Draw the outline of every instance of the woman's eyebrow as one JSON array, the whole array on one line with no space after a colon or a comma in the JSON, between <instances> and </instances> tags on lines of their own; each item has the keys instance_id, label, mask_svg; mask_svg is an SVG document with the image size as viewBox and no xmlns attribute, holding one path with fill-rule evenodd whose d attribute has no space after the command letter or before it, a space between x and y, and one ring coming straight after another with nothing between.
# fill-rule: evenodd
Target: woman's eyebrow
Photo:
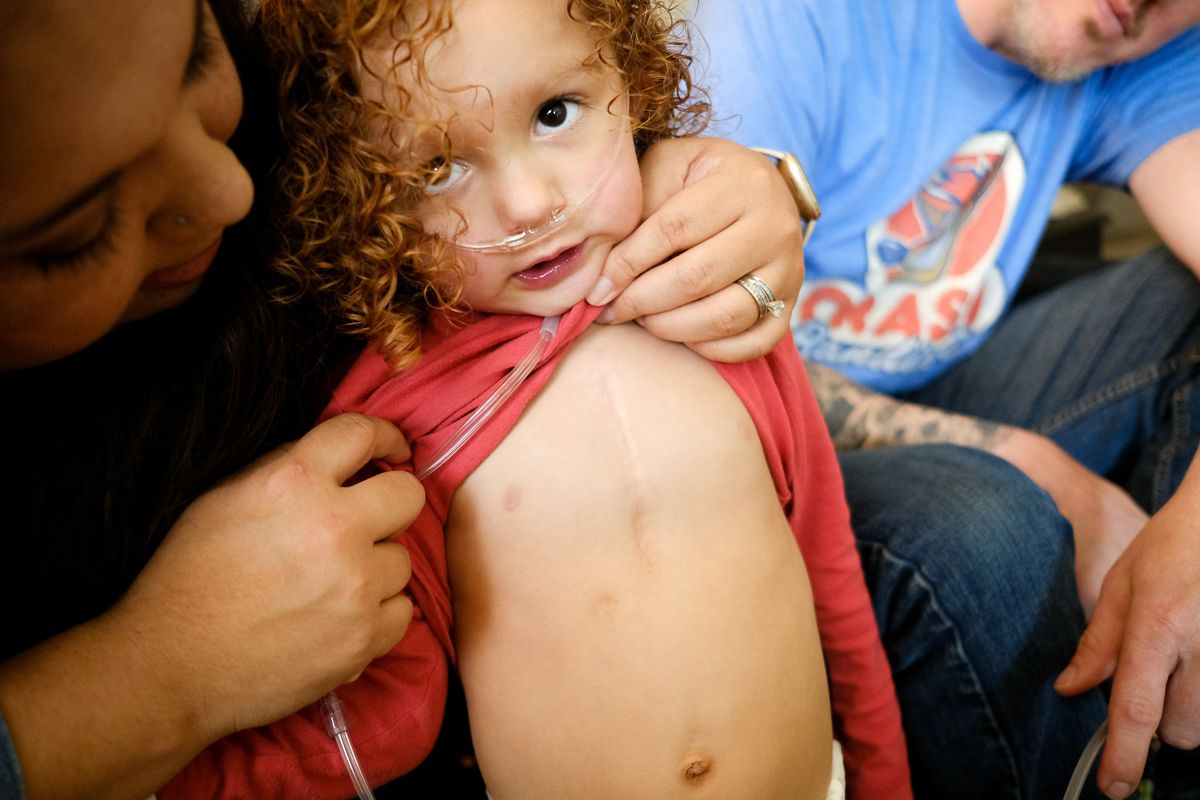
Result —
<instances>
[{"instance_id":1,"label":"woman's eyebrow","mask_svg":"<svg viewBox=\"0 0 1200 800\"><path fill-rule=\"evenodd\" d=\"M0 233L0 243L7 244L31 238L51 228L96 198L111 189L122 171L118 169L101 178L43 217L30 223Z\"/></svg>"}]
</instances>

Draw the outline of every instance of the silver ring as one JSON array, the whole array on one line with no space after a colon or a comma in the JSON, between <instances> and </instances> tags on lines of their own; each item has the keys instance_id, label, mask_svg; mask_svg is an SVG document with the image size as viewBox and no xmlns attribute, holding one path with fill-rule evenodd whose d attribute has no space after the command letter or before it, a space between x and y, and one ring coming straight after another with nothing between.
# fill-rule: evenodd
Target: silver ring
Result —
<instances>
[{"instance_id":1,"label":"silver ring","mask_svg":"<svg viewBox=\"0 0 1200 800\"><path fill-rule=\"evenodd\" d=\"M777 298L770 286L764 281L752 274L748 274L736 280L736 284L745 289L755 301L758 307L758 316L760 320L769 314L773 317L780 318L785 308L785 303Z\"/></svg>"}]
</instances>

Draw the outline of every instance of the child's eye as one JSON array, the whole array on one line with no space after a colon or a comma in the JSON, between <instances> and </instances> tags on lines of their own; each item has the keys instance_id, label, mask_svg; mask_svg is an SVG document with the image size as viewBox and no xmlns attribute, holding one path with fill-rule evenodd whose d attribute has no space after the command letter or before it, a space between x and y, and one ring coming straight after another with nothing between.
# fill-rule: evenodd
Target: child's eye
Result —
<instances>
[{"instance_id":1,"label":"child's eye","mask_svg":"<svg viewBox=\"0 0 1200 800\"><path fill-rule=\"evenodd\" d=\"M425 184L425 193L432 195L441 194L451 189L461 181L467 173L467 167L459 162L455 161L448 162L438 157L427 166L429 172Z\"/></svg>"},{"instance_id":2,"label":"child's eye","mask_svg":"<svg viewBox=\"0 0 1200 800\"><path fill-rule=\"evenodd\" d=\"M581 112L581 104L577 101L564 98L556 98L545 103L538 109L535 126L537 133L543 134L568 127L575 123Z\"/></svg>"}]
</instances>

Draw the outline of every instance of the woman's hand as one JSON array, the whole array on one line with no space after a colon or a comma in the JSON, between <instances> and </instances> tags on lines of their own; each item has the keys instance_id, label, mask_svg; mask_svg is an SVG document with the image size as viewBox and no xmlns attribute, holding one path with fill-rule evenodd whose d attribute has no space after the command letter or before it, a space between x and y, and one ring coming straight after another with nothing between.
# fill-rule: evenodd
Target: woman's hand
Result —
<instances>
[{"instance_id":1,"label":"woman's hand","mask_svg":"<svg viewBox=\"0 0 1200 800\"><path fill-rule=\"evenodd\" d=\"M790 314L804 277L801 219L786 185L768 158L728 141L709 138L662 140L651 147L642 158L645 221L611 252L599 282L587 299L596 306L612 302L604 320L620 323L634 318L659 338L683 342L704 357L721 361L741 361L766 353L788 333ZM751 272L768 284L787 307L780 317L765 316L760 322L757 304L746 290L733 282Z\"/></svg>"},{"instance_id":2,"label":"woman's hand","mask_svg":"<svg viewBox=\"0 0 1200 800\"><path fill-rule=\"evenodd\" d=\"M402 463L411 455L396 427L377 418L348 414L323 422L294 444L269 454L189 506L117 610L174 631L181 669L217 719L217 729L230 731L269 722L289 713L356 677L371 660L389 650L406 631L412 612L411 601L401 593L411 576L407 550L389 538L411 524L423 506L423 489L408 472L384 472L348 487L342 485L373 459Z\"/></svg>"},{"instance_id":3,"label":"woman's hand","mask_svg":"<svg viewBox=\"0 0 1200 800\"><path fill-rule=\"evenodd\" d=\"M401 594L411 574L407 550L387 537L406 528L423 507L423 490L411 474L400 472L381 473L349 487L342 485L374 458L397 463L408 459L409 448L393 424L360 415L345 415L323 422L298 441L271 453L196 500L184 513L125 596L111 611L0 664L0 704L11 731L30 797L144 797L154 792L206 745L235 730L269 722L293 712L350 679L401 639L411 619L411 602ZM82 753L88 758L63 758L64 753Z\"/></svg>"}]
</instances>

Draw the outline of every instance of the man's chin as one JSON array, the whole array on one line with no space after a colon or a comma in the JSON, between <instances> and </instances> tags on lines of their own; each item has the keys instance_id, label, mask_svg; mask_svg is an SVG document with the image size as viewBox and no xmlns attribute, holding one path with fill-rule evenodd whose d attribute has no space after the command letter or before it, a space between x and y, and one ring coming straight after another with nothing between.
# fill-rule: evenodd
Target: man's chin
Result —
<instances>
[{"instance_id":1,"label":"man's chin","mask_svg":"<svg viewBox=\"0 0 1200 800\"><path fill-rule=\"evenodd\" d=\"M1082 80L1095 71L1096 67L1087 67L1066 63L1061 63L1048 60L1040 62L1027 62L1029 69L1041 79L1054 83L1072 83Z\"/></svg>"}]
</instances>

